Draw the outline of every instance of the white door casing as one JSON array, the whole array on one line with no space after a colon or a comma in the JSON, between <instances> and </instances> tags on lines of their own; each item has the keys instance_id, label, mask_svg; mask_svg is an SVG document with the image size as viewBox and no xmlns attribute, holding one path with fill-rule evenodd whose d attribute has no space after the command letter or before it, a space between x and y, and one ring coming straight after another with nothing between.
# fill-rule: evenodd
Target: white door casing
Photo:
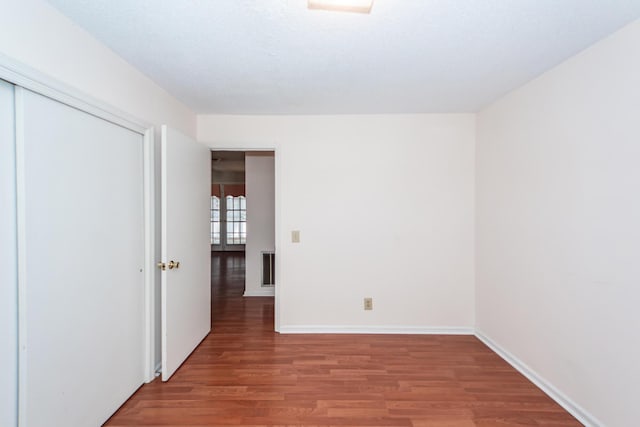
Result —
<instances>
[{"instance_id":1,"label":"white door casing","mask_svg":"<svg viewBox=\"0 0 640 427\"><path fill-rule=\"evenodd\" d=\"M16 88L16 154L18 207L19 343L19 421L21 426L30 427L59 425L72 426L101 425L143 382L145 377L144 318L144 276L145 260L143 188L143 135L69 106L21 88Z\"/></svg>"},{"instance_id":2,"label":"white door casing","mask_svg":"<svg viewBox=\"0 0 640 427\"><path fill-rule=\"evenodd\" d=\"M161 261L167 268L161 273L162 351L162 381L168 380L210 331L211 326L210 223L211 155L209 149L177 131L162 125L161 142ZM168 268L171 261L180 263L178 268Z\"/></svg>"},{"instance_id":3,"label":"white door casing","mask_svg":"<svg viewBox=\"0 0 640 427\"><path fill-rule=\"evenodd\" d=\"M0 344L0 390L0 426L17 426L17 284L16 199L15 188L15 139L14 86L0 79L0 205L2 209L0 216L0 258L4 264L0 271Z\"/></svg>"}]
</instances>

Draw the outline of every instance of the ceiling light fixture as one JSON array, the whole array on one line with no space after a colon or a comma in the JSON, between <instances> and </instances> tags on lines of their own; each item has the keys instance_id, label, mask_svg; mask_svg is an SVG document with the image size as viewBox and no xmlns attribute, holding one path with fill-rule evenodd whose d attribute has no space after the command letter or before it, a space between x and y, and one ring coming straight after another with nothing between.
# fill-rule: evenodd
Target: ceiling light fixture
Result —
<instances>
[{"instance_id":1,"label":"ceiling light fixture","mask_svg":"<svg viewBox=\"0 0 640 427\"><path fill-rule=\"evenodd\" d=\"M373 0L308 0L308 8L313 9L350 12L363 13L370 13L373 4Z\"/></svg>"}]
</instances>

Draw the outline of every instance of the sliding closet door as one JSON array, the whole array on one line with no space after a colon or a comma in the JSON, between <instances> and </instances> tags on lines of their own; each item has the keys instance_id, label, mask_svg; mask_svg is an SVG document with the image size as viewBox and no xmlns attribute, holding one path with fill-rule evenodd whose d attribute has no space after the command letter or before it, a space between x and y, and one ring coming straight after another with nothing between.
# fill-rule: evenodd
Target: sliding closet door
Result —
<instances>
[{"instance_id":1,"label":"sliding closet door","mask_svg":"<svg viewBox=\"0 0 640 427\"><path fill-rule=\"evenodd\" d=\"M0 205L3 209L0 213L0 259L4 265L0 269L0 426L13 427L17 425L17 270L15 200L15 168L14 107L14 87L6 82L0 79Z\"/></svg>"},{"instance_id":2,"label":"sliding closet door","mask_svg":"<svg viewBox=\"0 0 640 427\"><path fill-rule=\"evenodd\" d=\"M51 426L80 427L101 425L143 382L144 235L143 212L143 136L30 91L16 88L20 323L19 417L21 427Z\"/></svg>"}]
</instances>

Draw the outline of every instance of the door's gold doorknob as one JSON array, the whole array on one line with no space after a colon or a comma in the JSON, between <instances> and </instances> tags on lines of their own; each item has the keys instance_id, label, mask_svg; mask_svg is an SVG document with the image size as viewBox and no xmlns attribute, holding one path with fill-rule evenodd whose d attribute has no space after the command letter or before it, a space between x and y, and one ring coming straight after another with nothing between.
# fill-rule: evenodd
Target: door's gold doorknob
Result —
<instances>
[{"instance_id":1,"label":"door's gold doorknob","mask_svg":"<svg viewBox=\"0 0 640 427\"><path fill-rule=\"evenodd\" d=\"M174 268L178 269L180 265L180 262L176 262L172 260L168 263L167 267L170 269L174 269Z\"/></svg>"},{"instance_id":2,"label":"door's gold doorknob","mask_svg":"<svg viewBox=\"0 0 640 427\"><path fill-rule=\"evenodd\" d=\"M163 271L167 270L166 269L166 264L162 262L158 262L157 265L157 267Z\"/></svg>"}]
</instances>

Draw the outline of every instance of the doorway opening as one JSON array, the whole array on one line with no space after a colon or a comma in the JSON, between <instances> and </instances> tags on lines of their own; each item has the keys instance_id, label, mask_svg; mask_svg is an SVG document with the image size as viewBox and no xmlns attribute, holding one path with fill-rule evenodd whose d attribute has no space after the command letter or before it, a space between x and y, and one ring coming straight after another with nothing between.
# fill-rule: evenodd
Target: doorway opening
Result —
<instances>
[{"instance_id":1,"label":"doorway opening","mask_svg":"<svg viewBox=\"0 0 640 427\"><path fill-rule=\"evenodd\" d=\"M212 151L211 238L212 328L217 328L234 319L251 319L252 327L274 328L275 265L273 261L275 254L275 153L271 151L244 151ZM266 258L268 263L267 268L263 265ZM264 253L272 254L265 258Z\"/></svg>"}]
</instances>

